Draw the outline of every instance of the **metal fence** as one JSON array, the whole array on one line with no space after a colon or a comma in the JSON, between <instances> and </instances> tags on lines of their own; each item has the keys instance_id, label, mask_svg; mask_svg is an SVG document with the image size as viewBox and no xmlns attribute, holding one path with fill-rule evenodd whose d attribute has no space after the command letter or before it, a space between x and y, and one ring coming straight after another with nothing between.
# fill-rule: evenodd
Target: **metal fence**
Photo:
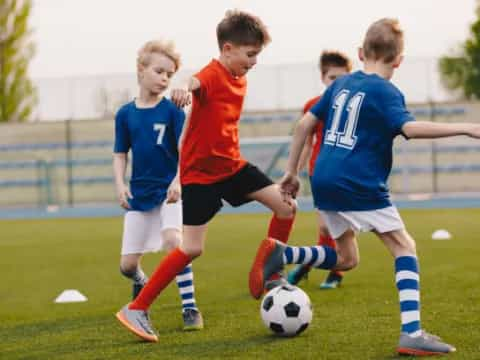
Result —
<instances>
[{"instance_id":1,"label":"metal fence","mask_svg":"<svg viewBox=\"0 0 480 360\"><path fill-rule=\"evenodd\" d=\"M0 125L0 206L39 206L115 202L115 197L111 162L112 157L114 121L104 120L66 121ZM431 141L421 140L408 142L400 138L395 143L395 159L390 184L392 192L405 194L440 192L480 192L480 142L463 137ZM240 134L244 156L275 178L281 176L288 152L289 135L295 121L299 116L299 110L287 111L246 113L241 120ZM429 103L410 106L417 118L438 121L478 121L477 116L480 104L474 103L459 103L433 104ZM309 195L308 182L305 178L304 194Z\"/></svg>"}]
</instances>

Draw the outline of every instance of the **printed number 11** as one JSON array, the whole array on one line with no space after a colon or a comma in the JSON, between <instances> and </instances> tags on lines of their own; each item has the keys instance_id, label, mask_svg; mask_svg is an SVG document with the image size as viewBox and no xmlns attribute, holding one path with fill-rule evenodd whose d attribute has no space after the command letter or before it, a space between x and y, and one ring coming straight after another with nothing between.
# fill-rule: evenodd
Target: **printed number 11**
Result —
<instances>
[{"instance_id":1,"label":"printed number 11","mask_svg":"<svg viewBox=\"0 0 480 360\"><path fill-rule=\"evenodd\" d=\"M356 93L348 102L346 109L348 114L343 131L344 132L339 132L339 127L344 108L349 95L350 91L344 89L338 93L334 100L333 108L334 108L333 120L330 129L326 131L325 139L324 143L333 146L338 146L352 150L354 148L357 138L355 134L357 124L360 110L365 94L361 92Z\"/></svg>"}]
</instances>

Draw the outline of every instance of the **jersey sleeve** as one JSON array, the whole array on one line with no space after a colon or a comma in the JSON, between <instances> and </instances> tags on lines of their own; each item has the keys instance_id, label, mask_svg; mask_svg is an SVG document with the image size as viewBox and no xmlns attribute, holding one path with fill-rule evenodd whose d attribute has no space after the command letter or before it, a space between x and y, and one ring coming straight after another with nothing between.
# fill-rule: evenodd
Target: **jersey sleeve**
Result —
<instances>
[{"instance_id":1,"label":"jersey sleeve","mask_svg":"<svg viewBox=\"0 0 480 360\"><path fill-rule=\"evenodd\" d=\"M215 74L213 70L210 66L206 66L201 70L193 76L199 80L200 84L200 88L194 92L194 96L197 96L201 102L205 102L209 98L213 88L215 81Z\"/></svg>"},{"instance_id":2,"label":"jersey sleeve","mask_svg":"<svg viewBox=\"0 0 480 360\"><path fill-rule=\"evenodd\" d=\"M115 117L115 134L114 149L114 153L128 153L131 146L127 123L127 113L123 107L117 113Z\"/></svg>"},{"instance_id":3,"label":"jersey sleeve","mask_svg":"<svg viewBox=\"0 0 480 360\"><path fill-rule=\"evenodd\" d=\"M387 96L384 101L384 111L387 122L393 135L396 136L402 134L402 128L405 123L409 121L413 121L416 119L414 117L406 107L404 96L399 91L395 89L397 91L392 91L386 92Z\"/></svg>"},{"instance_id":4,"label":"jersey sleeve","mask_svg":"<svg viewBox=\"0 0 480 360\"><path fill-rule=\"evenodd\" d=\"M330 106L330 102L333 90L333 86L332 85L327 88L327 89L318 102L317 102L311 107L309 111L318 119L326 119L327 117Z\"/></svg>"}]
</instances>

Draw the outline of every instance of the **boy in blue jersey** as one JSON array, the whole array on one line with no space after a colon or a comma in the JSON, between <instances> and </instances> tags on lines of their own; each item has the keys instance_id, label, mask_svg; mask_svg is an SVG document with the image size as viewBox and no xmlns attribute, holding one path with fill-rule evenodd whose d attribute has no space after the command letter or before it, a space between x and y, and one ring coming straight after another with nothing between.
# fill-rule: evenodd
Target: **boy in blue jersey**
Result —
<instances>
[{"instance_id":1,"label":"boy in blue jersey","mask_svg":"<svg viewBox=\"0 0 480 360\"><path fill-rule=\"evenodd\" d=\"M418 356L452 353L455 348L423 330L420 323L420 301L418 264L415 243L406 230L397 210L390 200L387 180L391 169L393 140L398 134L410 138L434 138L458 135L466 135L480 139L480 125L464 123L451 124L416 121L406 108L403 94L389 81L402 61L403 43L403 32L395 19L383 19L371 24L358 55L364 63L364 70L339 78L327 90L322 98L300 121L295 131L286 173L280 183L286 199L296 195L299 189L298 160L306 137L310 134L318 119L325 119L324 143L316 163L312 183L315 206L320 210L330 232L337 243L337 262L332 268L336 270L350 270L358 264L359 256L356 235L357 231L373 231L383 242L394 258L395 278L400 300L401 320L401 332L397 353ZM282 250L283 244L277 243L261 247L258 252L264 261L263 266L271 271L279 268L291 258L299 255Z\"/></svg>"},{"instance_id":2,"label":"boy in blue jersey","mask_svg":"<svg viewBox=\"0 0 480 360\"><path fill-rule=\"evenodd\" d=\"M121 206L127 210L125 214L120 269L122 274L133 281L133 299L140 292L147 280L140 266L140 261L143 253L164 250L172 250L180 244L182 236L182 207L180 197L180 183L177 175L178 161L178 143L185 117L184 112L162 95L180 64L180 58L174 48L173 44L160 41L149 41L139 50L137 61L137 72L140 91L139 96L133 101L121 107L115 118L115 139L113 163L117 192ZM194 292L192 267L190 263L176 277L182 301L184 330L194 330L203 328L202 317L196 306ZM133 158L130 188L124 182L129 149ZM152 339L156 338L155 333L151 331ZM150 323L145 321L146 327Z\"/></svg>"}]
</instances>

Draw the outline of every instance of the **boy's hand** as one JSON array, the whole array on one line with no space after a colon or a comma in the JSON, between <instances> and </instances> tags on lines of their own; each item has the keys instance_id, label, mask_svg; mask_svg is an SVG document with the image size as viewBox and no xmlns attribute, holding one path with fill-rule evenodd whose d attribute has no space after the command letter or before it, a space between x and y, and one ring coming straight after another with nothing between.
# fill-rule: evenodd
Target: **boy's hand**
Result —
<instances>
[{"instance_id":1,"label":"boy's hand","mask_svg":"<svg viewBox=\"0 0 480 360\"><path fill-rule=\"evenodd\" d=\"M167 203L176 203L181 197L181 186L178 177L175 177L173 181L171 183L167 191Z\"/></svg>"},{"instance_id":2,"label":"boy's hand","mask_svg":"<svg viewBox=\"0 0 480 360\"><path fill-rule=\"evenodd\" d=\"M174 104L179 107L182 108L188 105L190 105L191 101L191 93L188 91L184 89L172 89L171 94L171 99Z\"/></svg>"},{"instance_id":3,"label":"boy's hand","mask_svg":"<svg viewBox=\"0 0 480 360\"><path fill-rule=\"evenodd\" d=\"M284 201L289 202L292 198L296 198L297 195L300 188L300 181L298 176L287 172L280 181L280 190L284 198Z\"/></svg>"},{"instance_id":4,"label":"boy's hand","mask_svg":"<svg viewBox=\"0 0 480 360\"><path fill-rule=\"evenodd\" d=\"M480 138L480 125L478 124L474 124L471 129L469 133L470 136L474 138Z\"/></svg>"},{"instance_id":5,"label":"boy's hand","mask_svg":"<svg viewBox=\"0 0 480 360\"><path fill-rule=\"evenodd\" d=\"M128 202L128 199L132 199L133 197L128 186L124 185L121 185L117 187L117 193L120 204L120 206L124 208L125 209L130 209L130 206Z\"/></svg>"}]
</instances>

